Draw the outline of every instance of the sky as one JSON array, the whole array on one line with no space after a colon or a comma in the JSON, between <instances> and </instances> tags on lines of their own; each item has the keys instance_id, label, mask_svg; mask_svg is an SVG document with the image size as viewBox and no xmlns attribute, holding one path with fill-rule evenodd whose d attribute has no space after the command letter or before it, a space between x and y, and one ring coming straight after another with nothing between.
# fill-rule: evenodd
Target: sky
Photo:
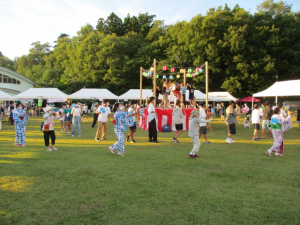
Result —
<instances>
[{"instance_id":1,"label":"sky","mask_svg":"<svg viewBox=\"0 0 300 225\"><path fill-rule=\"evenodd\" d=\"M231 9L237 4L242 8L252 13L256 12L256 6L264 1L254 0L250 1L234 0L223 1L219 0L210 1L198 0L153 0L149 1L139 0L52 0L0 0L0 52L7 57L13 60L16 57L28 54L32 43L38 41L42 43L48 43L53 46L55 41L61 33L65 33L71 36L76 36L81 27L90 24L95 28L99 18L107 18L112 11L123 20L128 14L137 16L140 13L149 13L149 15L156 15L156 20L164 20L166 25L174 24L179 21L189 21L198 14L205 15L210 8L215 8L227 4ZM286 4L293 4L292 11L295 12L300 11L300 0L285 0Z\"/></svg>"}]
</instances>

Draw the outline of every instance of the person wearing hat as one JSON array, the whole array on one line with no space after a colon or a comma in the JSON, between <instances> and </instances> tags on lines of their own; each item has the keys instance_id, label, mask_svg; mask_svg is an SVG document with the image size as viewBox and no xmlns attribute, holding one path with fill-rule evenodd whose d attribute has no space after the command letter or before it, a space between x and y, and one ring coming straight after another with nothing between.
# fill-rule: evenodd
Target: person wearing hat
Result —
<instances>
[{"instance_id":1,"label":"person wearing hat","mask_svg":"<svg viewBox=\"0 0 300 225\"><path fill-rule=\"evenodd\" d=\"M55 140L56 138L54 130L54 119L60 119L60 117L54 117L52 108L50 106L46 106L44 110L45 110L45 114L43 116L44 121L43 122L42 131L44 132L44 136L45 146L47 147L47 151L54 151L58 150L55 146ZM50 149L49 144L49 136L51 139L52 146ZM62 114L61 116L63 116Z\"/></svg>"},{"instance_id":2,"label":"person wearing hat","mask_svg":"<svg viewBox=\"0 0 300 225\"><path fill-rule=\"evenodd\" d=\"M201 145L200 142L198 134L198 124L201 123L206 123L212 121L209 119L210 120L206 120L198 118L199 116L199 111L195 110L193 110L189 118L189 131L188 135L189 135L193 143L193 148L189 154L188 156L193 159L196 157L200 157L197 154Z\"/></svg>"}]
</instances>

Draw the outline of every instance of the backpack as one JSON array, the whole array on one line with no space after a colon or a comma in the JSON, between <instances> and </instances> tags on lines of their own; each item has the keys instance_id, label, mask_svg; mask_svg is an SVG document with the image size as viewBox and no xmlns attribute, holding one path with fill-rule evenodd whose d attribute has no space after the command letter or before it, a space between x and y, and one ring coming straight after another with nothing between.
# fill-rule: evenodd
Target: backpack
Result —
<instances>
[{"instance_id":1,"label":"backpack","mask_svg":"<svg viewBox=\"0 0 300 225\"><path fill-rule=\"evenodd\" d=\"M165 132L171 132L171 126L167 124L166 124L162 126L162 131Z\"/></svg>"}]
</instances>

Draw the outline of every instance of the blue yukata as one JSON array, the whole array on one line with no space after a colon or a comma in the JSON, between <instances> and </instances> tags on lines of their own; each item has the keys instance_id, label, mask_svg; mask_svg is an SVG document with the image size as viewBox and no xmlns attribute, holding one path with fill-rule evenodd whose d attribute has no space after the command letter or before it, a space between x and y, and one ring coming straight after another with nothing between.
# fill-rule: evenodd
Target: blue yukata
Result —
<instances>
[{"instance_id":1,"label":"blue yukata","mask_svg":"<svg viewBox=\"0 0 300 225\"><path fill-rule=\"evenodd\" d=\"M15 127L16 135L15 139L15 143L16 145L20 145L25 146L25 133L27 121L26 112L22 110L16 109L13 112L13 116ZM23 114L22 117L19 117L20 114Z\"/></svg>"},{"instance_id":2,"label":"blue yukata","mask_svg":"<svg viewBox=\"0 0 300 225\"><path fill-rule=\"evenodd\" d=\"M118 139L118 141L114 143L111 147L112 148L117 151L118 151L119 154L124 154L125 150L125 143L124 132L126 131L126 127L129 126L133 126L133 122L134 122L131 116L127 118L126 119L127 113L128 112L121 112L117 110L114 115L114 118L116 122L116 124L114 127L114 131Z\"/></svg>"}]
</instances>

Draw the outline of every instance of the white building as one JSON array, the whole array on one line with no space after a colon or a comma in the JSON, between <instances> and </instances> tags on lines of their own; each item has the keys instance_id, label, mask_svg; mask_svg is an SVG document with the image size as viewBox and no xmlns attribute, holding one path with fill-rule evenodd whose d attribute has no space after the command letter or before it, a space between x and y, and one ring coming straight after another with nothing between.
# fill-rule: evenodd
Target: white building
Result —
<instances>
[{"instance_id":1,"label":"white building","mask_svg":"<svg viewBox=\"0 0 300 225\"><path fill-rule=\"evenodd\" d=\"M27 90L34 87L33 86L37 84L35 83L26 77L16 72L6 68L0 66L0 90L1 90L12 96L18 94Z\"/></svg>"}]
</instances>

